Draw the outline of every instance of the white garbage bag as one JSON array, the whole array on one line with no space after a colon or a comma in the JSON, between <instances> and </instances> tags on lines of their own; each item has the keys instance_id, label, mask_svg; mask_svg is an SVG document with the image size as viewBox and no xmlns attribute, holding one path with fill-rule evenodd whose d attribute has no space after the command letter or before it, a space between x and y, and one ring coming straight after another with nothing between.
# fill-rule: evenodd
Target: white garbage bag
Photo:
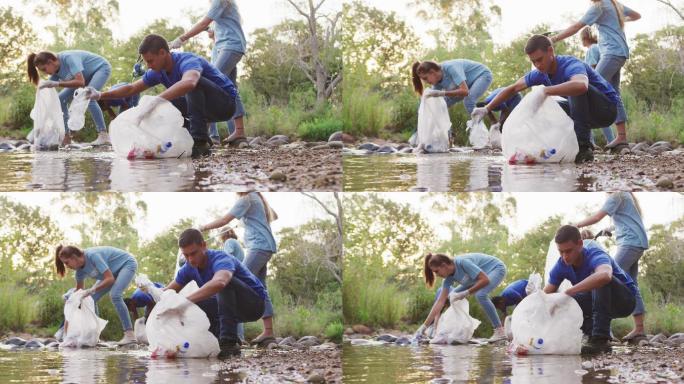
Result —
<instances>
[{"instance_id":1,"label":"white garbage bag","mask_svg":"<svg viewBox=\"0 0 684 384\"><path fill-rule=\"evenodd\" d=\"M525 289L526 295L529 295L542 289L542 279L541 274L535 272L535 273L530 274L529 279L528 277L528 282Z\"/></svg>"},{"instance_id":2,"label":"white garbage bag","mask_svg":"<svg viewBox=\"0 0 684 384\"><path fill-rule=\"evenodd\" d=\"M471 339L476 329L479 325L480 321L474 318L469 315L469 301L464 299L456 302L441 315L434 337L430 340L430 344L465 344Z\"/></svg>"},{"instance_id":3,"label":"white garbage bag","mask_svg":"<svg viewBox=\"0 0 684 384\"><path fill-rule=\"evenodd\" d=\"M32 131L28 134L27 139L33 145L31 149L48 149L52 147L59 146L63 141L65 134L65 130L62 110L61 105L57 92L54 88L37 89L34 106L30 114L30 116L34 122Z\"/></svg>"},{"instance_id":4,"label":"white garbage bag","mask_svg":"<svg viewBox=\"0 0 684 384\"><path fill-rule=\"evenodd\" d=\"M94 347L99 341L99 336L106 325L107 321L98 317L95 311L95 304L93 299L89 296L82 299L85 293L85 290L78 290L71 294L65 305L64 310L65 320L68 325L60 347Z\"/></svg>"},{"instance_id":5,"label":"white garbage bag","mask_svg":"<svg viewBox=\"0 0 684 384\"><path fill-rule=\"evenodd\" d=\"M74 92L74 96L71 103L69 107L69 118L67 123L68 127L71 131L77 131L83 128L85 121L85 112L87 108L90 101L86 96L85 88L79 88Z\"/></svg>"},{"instance_id":6,"label":"white garbage bag","mask_svg":"<svg viewBox=\"0 0 684 384\"><path fill-rule=\"evenodd\" d=\"M481 119L476 123L472 120L468 120L466 124L469 132L469 142L471 146L477 149L483 148L487 146L489 142L489 133L486 126Z\"/></svg>"},{"instance_id":7,"label":"white garbage bag","mask_svg":"<svg viewBox=\"0 0 684 384\"><path fill-rule=\"evenodd\" d=\"M492 148L502 149L502 138L501 127L500 123L495 123L497 124L492 124L489 129L489 146Z\"/></svg>"},{"instance_id":8,"label":"white garbage bag","mask_svg":"<svg viewBox=\"0 0 684 384\"><path fill-rule=\"evenodd\" d=\"M160 300L151 312L147 321L146 332L153 358L165 357L170 358L205 358L218 355L220 350L217 338L209 331L210 323L205 313L196 305L192 305L186 308L182 314L172 313L162 314L158 319L157 315L168 308L176 308L187 301L186 297L198 289L196 282L192 281L183 288L180 293L170 290L163 291Z\"/></svg>"},{"instance_id":9,"label":"white garbage bag","mask_svg":"<svg viewBox=\"0 0 684 384\"><path fill-rule=\"evenodd\" d=\"M515 308L512 315L511 325L513 340L510 349L513 353L521 355L530 354L579 354L581 350L582 336L581 326L583 321L583 315L581 309L575 300L569 300L559 297L565 293L557 293L547 294L542 291L538 291L523 299ZM549 310L553 302L563 299L563 304L556 308L552 315Z\"/></svg>"},{"instance_id":10,"label":"white garbage bag","mask_svg":"<svg viewBox=\"0 0 684 384\"><path fill-rule=\"evenodd\" d=\"M533 93L543 92L543 86L537 86L532 88L531 92L524 97L516 108L511 113L506 121L507 130L502 135L502 153L511 164L530 164L546 162L554 163L565 162L573 162L579 150L573 122L558 104L554 97L546 97L537 110L533 105L534 99L540 95L533 95Z\"/></svg>"},{"instance_id":11,"label":"white garbage bag","mask_svg":"<svg viewBox=\"0 0 684 384\"><path fill-rule=\"evenodd\" d=\"M545 265L545 272L544 281L548 284L549 282L550 272L553 267L560 259L560 254L554 239L552 239L549 245ZM557 292L563 292L572 286L572 283L566 279L561 282L559 287L557 288Z\"/></svg>"},{"instance_id":12,"label":"white garbage bag","mask_svg":"<svg viewBox=\"0 0 684 384\"><path fill-rule=\"evenodd\" d=\"M137 342L144 344L149 344L146 332L146 322L145 324L146 318L144 317L140 317L135 321L134 326L134 335Z\"/></svg>"},{"instance_id":13,"label":"white garbage bag","mask_svg":"<svg viewBox=\"0 0 684 384\"><path fill-rule=\"evenodd\" d=\"M146 274L138 274L135 279L135 283L138 288L145 292L150 294L155 302L159 302L163 293L163 289L156 286L153 283Z\"/></svg>"},{"instance_id":14,"label":"white garbage bag","mask_svg":"<svg viewBox=\"0 0 684 384\"><path fill-rule=\"evenodd\" d=\"M139 126L135 122L141 107L151 101L151 96L146 95L141 98L139 106L128 109L117 116L110 124L110 135L113 150L120 156L130 159L144 159L167 158L190 157L192 150L193 140L187 129L183 127L184 120L179 110L168 101L164 101L153 110L149 116L142 120Z\"/></svg>"},{"instance_id":15,"label":"white garbage bag","mask_svg":"<svg viewBox=\"0 0 684 384\"><path fill-rule=\"evenodd\" d=\"M434 153L447 152L449 148L449 137L448 135L451 124L447 104L443 97L427 97L423 96L421 102L418 113L418 121L416 146L423 149L429 153Z\"/></svg>"}]
</instances>

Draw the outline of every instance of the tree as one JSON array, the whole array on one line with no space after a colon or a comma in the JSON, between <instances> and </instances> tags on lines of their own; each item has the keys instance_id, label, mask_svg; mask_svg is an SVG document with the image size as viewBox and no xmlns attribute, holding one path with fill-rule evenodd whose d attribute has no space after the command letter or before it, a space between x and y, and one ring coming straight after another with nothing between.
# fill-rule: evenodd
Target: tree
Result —
<instances>
[{"instance_id":1,"label":"tree","mask_svg":"<svg viewBox=\"0 0 684 384\"><path fill-rule=\"evenodd\" d=\"M683 10L672 2L671 0L655 0L658 2L665 5L670 8L683 20L684 20L684 10Z\"/></svg>"},{"instance_id":2,"label":"tree","mask_svg":"<svg viewBox=\"0 0 684 384\"><path fill-rule=\"evenodd\" d=\"M144 273L153 281L165 284L174 279L175 265L179 250L178 245L178 237L183 230L192 227L192 219L182 219L162 232L153 239L140 245L135 255L138 262L138 273Z\"/></svg>"},{"instance_id":3,"label":"tree","mask_svg":"<svg viewBox=\"0 0 684 384\"><path fill-rule=\"evenodd\" d=\"M324 264L339 284L342 284L341 271L341 264L343 256L343 248L342 246L344 234L343 227L343 210L341 200L338 192L333 192L334 203L322 201L316 194L310 193L301 193L314 201L334 220L336 231L334 237L329 241L324 242L326 258Z\"/></svg>"},{"instance_id":4,"label":"tree","mask_svg":"<svg viewBox=\"0 0 684 384\"><path fill-rule=\"evenodd\" d=\"M0 38L0 67L0 89L8 90L14 86L26 76L25 61L30 46L37 38L30 24L22 17L16 14L13 8L9 7L4 7L0 9Z\"/></svg>"},{"instance_id":5,"label":"tree","mask_svg":"<svg viewBox=\"0 0 684 384\"><path fill-rule=\"evenodd\" d=\"M649 248L640 261L640 272L650 288L667 302L681 301L684 296L684 286L681 282L684 278L684 239L684 218L666 225L654 225L650 231Z\"/></svg>"}]
</instances>

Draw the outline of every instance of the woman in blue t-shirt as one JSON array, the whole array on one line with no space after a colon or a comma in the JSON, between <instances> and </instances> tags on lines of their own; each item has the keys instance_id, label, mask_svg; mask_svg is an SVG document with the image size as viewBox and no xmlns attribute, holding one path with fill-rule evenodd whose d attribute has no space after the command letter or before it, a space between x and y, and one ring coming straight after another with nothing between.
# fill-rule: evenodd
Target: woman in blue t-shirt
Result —
<instances>
[{"instance_id":1,"label":"woman in blue t-shirt","mask_svg":"<svg viewBox=\"0 0 684 384\"><path fill-rule=\"evenodd\" d=\"M121 323L125 336L116 344L123 345L136 342L129 312L123 298L123 293L130 284L134 277L137 269L137 263L134 257L125 251L112 247L104 246L87 248L82 250L74 246L65 246L59 245L56 250L55 257L55 264L57 272L62 278L66 272L65 267L76 271L75 275L76 281L76 290L85 288L84 282L87 277L100 280L90 288L86 289L83 297L91 296L96 303L104 295L109 293L110 297ZM67 323L65 329L69 328Z\"/></svg>"},{"instance_id":2,"label":"woman in blue t-shirt","mask_svg":"<svg viewBox=\"0 0 684 384\"><path fill-rule=\"evenodd\" d=\"M244 239L248 251L243 262L244 266L252 272L266 288L267 264L277 249L276 244L270 225L272 221L278 219L276 215L260 192L237 192L238 199L227 215L199 228L202 231L223 227L235 219L239 219L243 222L245 229ZM259 336L252 340L253 344L266 345L274 340L273 325L273 308L270 298L267 298L263 316L264 330Z\"/></svg>"},{"instance_id":3,"label":"woman in blue t-shirt","mask_svg":"<svg viewBox=\"0 0 684 384\"><path fill-rule=\"evenodd\" d=\"M580 36L582 44L587 49L584 61L594 69L595 69L601 57L597 39L590 26L585 26L580 32ZM611 127L605 127L601 129L607 143L611 143L614 139L614 136ZM593 130L591 131L592 137L592 144L595 144Z\"/></svg>"},{"instance_id":4,"label":"woman in blue t-shirt","mask_svg":"<svg viewBox=\"0 0 684 384\"><path fill-rule=\"evenodd\" d=\"M76 89L88 86L100 91L111 75L111 65L107 60L100 56L90 52L78 50L60 52L56 54L46 51L28 54L27 63L27 70L30 81L40 88L51 88L60 87L64 88L59 94L66 132L63 144L69 144L71 140L70 132L67 125L69 117L67 104L72 100ZM98 134L97 139L90 145L100 145L111 144L107 131L103 113L96 100L91 100L88 105L88 109L94 121ZM49 75L51 79L40 82L38 70Z\"/></svg>"},{"instance_id":5,"label":"woman in blue t-shirt","mask_svg":"<svg viewBox=\"0 0 684 384\"><path fill-rule=\"evenodd\" d=\"M620 78L620 72L629 56L629 49L624 32L624 22L639 20L640 14L615 0L591 0L591 5L583 17L578 21L559 34L551 37L552 42L557 42L575 34L586 25L595 25L599 31L599 48L601 57L596 66L596 71L613 86L619 94ZM625 123L627 118L624 106L621 101L618 106L618 112L615 124L617 128L618 136L606 146L608 149L627 144Z\"/></svg>"},{"instance_id":6,"label":"woman in blue t-shirt","mask_svg":"<svg viewBox=\"0 0 684 384\"><path fill-rule=\"evenodd\" d=\"M638 263L645 250L648 249L648 236L642 218L642 212L637 199L632 192L613 192L608 194L608 198L601 209L593 215L575 224L579 228L597 223L607 215L612 217L616 232L616 241L618 248L614 258L619 267L627 273L638 286ZM643 300L639 291L637 289L636 300L636 305L633 312L634 326L633 330L622 339L627 340L645 336L644 327L645 310Z\"/></svg>"},{"instance_id":7,"label":"woman in blue t-shirt","mask_svg":"<svg viewBox=\"0 0 684 384\"><path fill-rule=\"evenodd\" d=\"M415 334L421 335L429 325L438 317L447 301L454 302L465 298L469 295L474 295L487 316L495 331L489 341L496 341L505 339L505 332L495 307L488 295L492 291L502 282L506 272L506 267L501 260L493 256L476 253L464 254L451 258L443 254L430 254L424 258L424 275L426 283L430 288L434 283L436 275L443 278L442 290L425 321L419 328ZM450 294L449 289L454 282L460 283Z\"/></svg>"}]
</instances>

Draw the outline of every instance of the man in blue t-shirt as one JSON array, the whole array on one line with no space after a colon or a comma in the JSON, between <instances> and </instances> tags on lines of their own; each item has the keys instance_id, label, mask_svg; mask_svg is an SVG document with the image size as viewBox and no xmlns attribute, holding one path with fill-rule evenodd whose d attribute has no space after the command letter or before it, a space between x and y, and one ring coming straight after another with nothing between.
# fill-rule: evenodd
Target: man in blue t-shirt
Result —
<instances>
[{"instance_id":1,"label":"man in blue t-shirt","mask_svg":"<svg viewBox=\"0 0 684 384\"><path fill-rule=\"evenodd\" d=\"M494 124L498 124L499 130L502 132L505 121L513 110L519 103L522 99L521 94L516 92L506 100L505 100L500 104L489 111L487 115ZM484 107L494 99L504 88L502 87L496 89L488 94L488 95L483 102L478 102L476 107ZM498 118L493 114L496 110L500 113Z\"/></svg>"},{"instance_id":2,"label":"man in blue t-shirt","mask_svg":"<svg viewBox=\"0 0 684 384\"><path fill-rule=\"evenodd\" d=\"M492 302L497 309L502 312L504 319L507 315L507 308L519 304L527 295L526 289L529 281L525 279L520 279L510 284L502 291L500 295L492 298Z\"/></svg>"},{"instance_id":3,"label":"man in blue t-shirt","mask_svg":"<svg viewBox=\"0 0 684 384\"><path fill-rule=\"evenodd\" d=\"M123 300L126 305L130 314L132 321L135 322L139 316L138 315L138 308L145 308L144 316L146 321L149 315L154 307L156 303L151 294L146 292L139 288L138 287L130 297ZM153 285L158 288L164 288L163 284L154 281Z\"/></svg>"},{"instance_id":4,"label":"man in blue t-shirt","mask_svg":"<svg viewBox=\"0 0 684 384\"><path fill-rule=\"evenodd\" d=\"M234 257L219 250L209 250L201 233L195 229L187 229L180 236L178 241L179 247L188 261L178 272L174 280L165 288L179 291L188 283L194 280L201 288L187 297L189 301L197 304L206 312L211 322L218 319L219 327L218 337L220 347L219 360L240 355L240 347L237 331L237 323L257 321L263 316L268 293L260 281ZM199 305L215 297L218 306Z\"/></svg>"},{"instance_id":5,"label":"man in blue t-shirt","mask_svg":"<svg viewBox=\"0 0 684 384\"><path fill-rule=\"evenodd\" d=\"M581 307L584 317L584 321L581 328L584 334L590 336L588 343L582 346L582 354L589 354L610 351L610 324L612 319L630 316L635 306L638 289L635 283L594 240L582 240L579 229L571 225L564 225L556 232L555 241L561 256L549 273L549 280L543 292L554 293L565 278L574 285L565 291L551 304L550 311L552 312L565 301L574 298Z\"/></svg>"},{"instance_id":6,"label":"man in blue t-shirt","mask_svg":"<svg viewBox=\"0 0 684 384\"><path fill-rule=\"evenodd\" d=\"M193 157L206 156L210 154L211 142L208 131L208 123L228 120L233 117L236 106L237 90L232 81L204 58L188 52L170 52L167 41L160 35L150 34L145 37L139 47L138 51L148 68L141 79L127 85L101 93L93 89L89 89L89 99L102 100L123 98L138 94L149 88L161 84L168 88L150 101L139 106L140 121L148 117L155 108L166 100L172 102L181 112L186 119L186 127L194 141L192 152Z\"/></svg>"},{"instance_id":7,"label":"man in blue t-shirt","mask_svg":"<svg viewBox=\"0 0 684 384\"><path fill-rule=\"evenodd\" d=\"M117 114L119 114L129 109L138 105L140 95L136 94L125 98L112 99L106 100L98 100L98 103L103 111L107 112L112 119L116 118ZM113 85L109 90L113 90L129 84L130 83L124 82ZM118 107L118 112L114 112L113 107Z\"/></svg>"},{"instance_id":8,"label":"man in blue t-shirt","mask_svg":"<svg viewBox=\"0 0 684 384\"><path fill-rule=\"evenodd\" d=\"M556 55L550 39L541 35L534 35L527 42L525 51L535 68L513 84L503 89L490 103L483 107L475 109L472 114L473 118L480 119L515 93L536 85L545 85L543 89L531 92L529 96L533 100L532 104L534 109L542 104L547 96L560 96L566 99L558 102L574 122L574 128L579 146L579 151L575 159L576 163L589 162L593 160L590 130L610 125L616 120L618 106L622 103L619 95L609 83L587 64L575 57Z\"/></svg>"}]
</instances>

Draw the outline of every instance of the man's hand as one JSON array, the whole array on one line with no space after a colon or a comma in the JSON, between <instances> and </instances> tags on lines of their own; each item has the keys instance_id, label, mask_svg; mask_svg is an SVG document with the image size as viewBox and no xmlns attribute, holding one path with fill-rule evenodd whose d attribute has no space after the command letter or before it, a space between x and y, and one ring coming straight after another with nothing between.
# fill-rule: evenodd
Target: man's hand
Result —
<instances>
[{"instance_id":1,"label":"man's hand","mask_svg":"<svg viewBox=\"0 0 684 384\"><path fill-rule=\"evenodd\" d=\"M488 112L487 108L485 107L478 107L473 110L471 114L471 119L472 119L474 123L479 123L484 117Z\"/></svg>"},{"instance_id":2,"label":"man's hand","mask_svg":"<svg viewBox=\"0 0 684 384\"><path fill-rule=\"evenodd\" d=\"M99 100L101 97L102 93L96 90L95 88L89 86L85 88L85 95L87 99L92 100Z\"/></svg>"},{"instance_id":3,"label":"man's hand","mask_svg":"<svg viewBox=\"0 0 684 384\"><path fill-rule=\"evenodd\" d=\"M189 300L185 300L184 302L176 307L172 308L167 308L161 311L156 314L157 319L158 319L163 316L168 316L173 315L177 316L182 317L185 312L193 303Z\"/></svg>"},{"instance_id":4,"label":"man's hand","mask_svg":"<svg viewBox=\"0 0 684 384\"><path fill-rule=\"evenodd\" d=\"M169 48L172 50L181 48L184 42L184 41L180 36L175 39L169 44Z\"/></svg>"}]
</instances>

